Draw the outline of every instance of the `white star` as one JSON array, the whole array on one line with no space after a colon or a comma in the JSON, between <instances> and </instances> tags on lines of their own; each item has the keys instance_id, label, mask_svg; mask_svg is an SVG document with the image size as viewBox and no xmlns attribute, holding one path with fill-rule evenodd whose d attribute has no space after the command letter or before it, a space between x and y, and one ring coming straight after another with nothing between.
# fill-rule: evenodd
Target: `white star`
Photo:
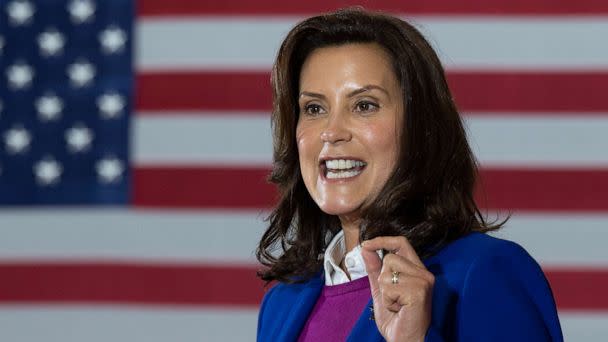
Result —
<instances>
[{"instance_id":1,"label":"white star","mask_svg":"<svg viewBox=\"0 0 608 342\"><path fill-rule=\"evenodd\" d=\"M90 0L74 0L69 3L68 8L71 18L74 23L79 24L83 23L91 19L95 12L95 3Z\"/></svg>"},{"instance_id":2,"label":"white star","mask_svg":"<svg viewBox=\"0 0 608 342\"><path fill-rule=\"evenodd\" d=\"M65 44L65 38L61 33L56 30L48 30L38 35L38 43L41 54L45 56L53 56L61 52Z\"/></svg>"},{"instance_id":3,"label":"white star","mask_svg":"<svg viewBox=\"0 0 608 342\"><path fill-rule=\"evenodd\" d=\"M118 117L123 109L124 109L125 103L124 97L119 94L115 92L110 92L102 95L98 97L97 101L97 105L101 113L103 119L110 119Z\"/></svg>"},{"instance_id":4,"label":"white star","mask_svg":"<svg viewBox=\"0 0 608 342\"><path fill-rule=\"evenodd\" d=\"M24 63L20 62L9 66L6 72L9 83L10 86L15 89L20 89L28 87L31 83L33 79L34 75L34 71L32 67Z\"/></svg>"},{"instance_id":5,"label":"white star","mask_svg":"<svg viewBox=\"0 0 608 342\"><path fill-rule=\"evenodd\" d=\"M74 86L78 87L82 87L88 85L94 78L96 73L95 68L92 64L87 61L79 61L70 65L67 70L70 80Z\"/></svg>"},{"instance_id":6,"label":"white star","mask_svg":"<svg viewBox=\"0 0 608 342\"><path fill-rule=\"evenodd\" d=\"M31 2L24 0L15 0L7 5L6 10L9 16L9 21L14 25L18 26L27 24L31 21L33 14L34 16L35 9Z\"/></svg>"},{"instance_id":7,"label":"white star","mask_svg":"<svg viewBox=\"0 0 608 342\"><path fill-rule=\"evenodd\" d=\"M99 180L103 183L113 183L119 180L124 170L123 162L114 157L107 157L96 162L96 169L98 176Z\"/></svg>"},{"instance_id":8,"label":"white star","mask_svg":"<svg viewBox=\"0 0 608 342\"><path fill-rule=\"evenodd\" d=\"M111 26L103 30L99 35L99 40L101 44L103 52L110 54L115 53L123 49L127 39L127 35L123 30L116 26Z\"/></svg>"},{"instance_id":9,"label":"white star","mask_svg":"<svg viewBox=\"0 0 608 342\"><path fill-rule=\"evenodd\" d=\"M63 109L63 102L60 98L53 94L47 94L40 97L36 100L36 107L38 114L39 119L42 121L50 121L55 120L59 118Z\"/></svg>"},{"instance_id":10,"label":"white star","mask_svg":"<svg viewBox=\"0 0 608 342\"><path fill-rule=\"evenodd\" d=\"M0 55L2 54L5 43L4 41L4 37L0 35Z\"/></svg>"},{"instance_id":11,"label":"white star","mask_svg":"<svg viewBox=\"0 0 608 342\"><path fill-rule=\"evenodd\" d=\"M33 167L37 182L42 186L46 186L54 184L58 182L62 172L63 168L54 158L50 157L45 157L45 158L35 163L34 167Z\"/></svg>"},{"instance_id":12,"label":"white star","mask_svg":"<svg viewBox=\"0 0 608 342\"><path fill-rule=\"evenodd\" d=\"M9 130L4 133L5 146L8 153L12 154L16 154L24 152L29 146L32 139L30 134L27 130L20 126L15 126Z\"/></svg>"},{"instance_id":13,"label":"white star","mask_svg":"<svg viewBox=\"0 0 608 342\"><path fill-rule=\"evenodd\" d=\"M93 139L93 134L91 130L85 126L81 124L79 124L67 130L65 136L68 145L68 149L73 153L82 152L89 148Z\"/></svg>"}]
</instances>

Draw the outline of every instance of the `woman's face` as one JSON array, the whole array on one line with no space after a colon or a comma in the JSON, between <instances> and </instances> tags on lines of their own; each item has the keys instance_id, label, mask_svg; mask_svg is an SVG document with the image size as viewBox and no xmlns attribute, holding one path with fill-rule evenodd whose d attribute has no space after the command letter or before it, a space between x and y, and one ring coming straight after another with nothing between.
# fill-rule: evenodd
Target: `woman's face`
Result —
<instances>
[{"instance_id":1,"label":"woman's face","mask_svg":"<svg viewBox=\"0 0 608 342\"><path fill-rule=\"evenodd\" d=\"M399 147L399 136L404 114L404 106L400 86L392 68L390 56L377 44L369 43L320 48L313 51L305 61L300 75L299 104L300 112L296 134L301 172L306 186L312 198L325 213L339 216L344 225L344 220L355 222L359 217L359 210L373 202L395 168Z\"/></svg>"}]
</instances>

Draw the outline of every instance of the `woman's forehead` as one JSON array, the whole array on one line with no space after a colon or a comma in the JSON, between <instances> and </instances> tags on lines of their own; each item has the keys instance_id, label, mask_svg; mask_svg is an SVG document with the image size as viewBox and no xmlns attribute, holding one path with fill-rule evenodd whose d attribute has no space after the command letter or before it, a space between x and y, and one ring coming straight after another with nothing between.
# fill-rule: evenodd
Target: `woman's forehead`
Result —
<instances>
[{"instance_id":1,"label":"woman's forehead","mask_svg":"<svg viewBox=\"0 0 608 342\"><path fill-rule=\"evenodd\" d=\"M335 89L338 85L346 90L360 88L366 85L375 85L385 88L398 86L389 54L381 47L374 43L350 44L326 47L315 49L304 62L300 76L300 90L323 90L320 88Z\"/></svg>"}]
</instances>

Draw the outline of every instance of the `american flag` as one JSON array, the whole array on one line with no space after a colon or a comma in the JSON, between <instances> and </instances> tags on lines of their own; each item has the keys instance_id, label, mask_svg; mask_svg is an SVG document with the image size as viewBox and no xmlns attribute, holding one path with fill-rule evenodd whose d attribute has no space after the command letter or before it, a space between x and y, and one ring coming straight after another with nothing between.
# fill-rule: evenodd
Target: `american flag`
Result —
<instances>
[{"instance_id":1,"label":"american flag","mask_svg":"<svg viewBox=\"0 0 608 342\"><path fill-rule=\"evenodd\" d=\"M295 2L255 1L139 0L0 0L0 204L0 341L241 341L254 339L258 305L264 291L255 274L254 248L265 227L263 219L275 198L275 189L264 181L271 164L269 69L281 40L296 22L310 15L356 4L392 12L416 24L435 46L447 70L454 96L465 118L472 146L481 164L482 186L477 199L490 216L514 213L507 226L496 235L520 242L542 265L555 293L565 338L574 341L608 341L608 132L608 2L604 0L493 0L402 0L364 1L316 0Z\"/></svg>"}]
</instances>

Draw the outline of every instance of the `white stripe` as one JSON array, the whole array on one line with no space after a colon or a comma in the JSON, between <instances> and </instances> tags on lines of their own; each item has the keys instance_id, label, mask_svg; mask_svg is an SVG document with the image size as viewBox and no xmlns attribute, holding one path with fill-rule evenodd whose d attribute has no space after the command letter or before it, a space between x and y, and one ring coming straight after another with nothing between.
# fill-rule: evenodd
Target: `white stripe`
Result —
<instances>
[{"instance_id":1,"label":"white stripe","mask_svg":"<svg viewBox=\"0 0 608 342\"><path fill-rule=\"evenodd\" d=\"M110 259L152 262L202 262L225 263L255 263L254 251L266 225L263 213L251 211L135 211L115 209L100 210L71 208L67 209L43 210L39 209L3 210L0 215L0 261L57 260L98 260ZM544 266L567 266L608 267L608 250L604 247L608 238L608 215L572 214L516 214L497 235L520 243Z\"/></svg>"},{"instance_id":2,"label":"white stripe","mask_svg":"<svg viewBox=\"0 0 608 342\"><path fill-rule=\"evenodd\" d=\"M39 305L3 306L0 310L0 337L3 341L22 342L56 341L67 342L105 342L110 341L121 342L143 341L150 342L185 341L248 341L256 339L257 310L253 309L190 308L184 307L165 309L153 307L142 308L122 306L108 306L95 304L94 308L81 305L43 306ZM559 312L560 321L565 341L591 342L608 340L608 331L606 327L608 312L593 313L589 312Z\"/></svg>"},{"instance_id":3,"label":"white stripe","mask_svg":"<svg viewBox=\"0 0 608 342\"><path fill-rule=\"evenodd\" d=\"M179 164L183 163L194 164L203 163L207 164L242 165L268 165L271 160L272 142L270 128L270 120L268 115L229 114L210 116L181 115L177 113L165 113L168 115L137 115L134 124L134 159L136 163L141 165L154 164Z\"/></svg>"},{"instance_id":4,"label":"white stripe","mask_svg":"<svg viewBox=\"0 0 608 342\"><path fill-rule=\"evenodd\" d=\"M608 264L608 252L604 244L608 239L608 214L581 214L537 213L535 214L514 214L503 228L492 235L514 241L520 244L543 266L559 267L566 266L592 268L606 268ZM496 218L496 216L489 215L490 218Z\"/></svg>"},{"instance_id":5,"label":"white stripe","mask_svg":"<svg viewBox=\"0 0 608 342\"><path fill-rule=\"evenodd\" d=\"M470 143L478 160L485 166L504 166L527 167L543 166L588 167L608 167L608 133L608 116L587 116L583 113L568 113L558 116L536 116L519 113L519 115L512 114L470 116L466 118Z\"/></svg>"},{"instance_id":6,"label":"white stripe","mask_svg":"<svg viewBox=\"0 0 608 342\"><path fill-rule=\"evenodd\" d=\"M608 341L608 329L605 328L608 321L608 312L602 312L595 313L589 312L560 312L559 315L564 337L564 341L590 342L595 341Z\"/></svg>"},{"instance_id":7,"label":"white stripe","mask_svg":"<svg viewBox=\"0 0 608 342\"><path fill-rule=\"evenodd\" d=\"M413 21L419 26L436 47L444 63L451 69L557 69L562 68L583 70L608 69L608 45L604 42L608 33L608 20L604 17L581 17L537 18L513 17L451 17L414 17ZM215 69L269 69L281 41L294 24L302 18L286 17L206 18L148 18L140 22L136 28L137 40L137 66L140 70Z\"/></svg>"},{"instance_id":8,"label":"white stripe","mask_svg":"<svg viewBox=\"0 0 608 342\"><path fill-rule=\"evenodd\" d=\"M242 309L202 308L190 309L186 307L166 308L115 306L107 306L95 304L94 308L85 306L9 306L3 305L0 309L0 337L1 341L22 342L57 341L66 342L130 342L137 341L156 342L179 341L186 342L193 341L249 341L255 339L257 319L257 309Z\"/></svg>"},{"instance_id":9,"label":"white stripe","mask_svg":"<svg viewBox=\"0 0 608 342\"><path fill-rule=\"evenodd\" d=\"M263 213L254 211L245 212L221 211L175 211L149 210L53 208L55 209L3 209L0 214L0 259L4 261L15 259L26 261L33 259L42 262L49 260L133 260L162 263L175 262L255 263L254 251L263 231Z\"/></svg>"},{"instance_id":10,"label":"white stripe","mask_svg":"<svg viewBox=\"0 0 608 342\"><path fill-rule=\"evenodd\" d=\"M518 116L487 114L471 116L466 119L472 148L483 166L550 167L562 166L578 168L593 167L608 167L606 152L608 148L608 115L586 116L576 113L569 113L558 116L534 116L523 113ZM164 116L139 114L135 119L134 161L140 165L162 164L217 165L270 165L272 158L272 144L269 117L260 113L238 114L202 113L190 114L171 113Z\"/></svg>"}]
</instances>

